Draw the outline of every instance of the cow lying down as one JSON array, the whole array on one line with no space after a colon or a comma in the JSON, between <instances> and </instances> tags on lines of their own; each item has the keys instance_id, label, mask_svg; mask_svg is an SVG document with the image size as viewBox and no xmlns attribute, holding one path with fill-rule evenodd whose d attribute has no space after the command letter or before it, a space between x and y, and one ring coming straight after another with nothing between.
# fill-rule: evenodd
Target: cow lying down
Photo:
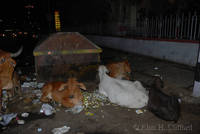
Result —
<instances>
[{"instance_id":1,"label":"cow lying down","mask_svg":"<svg viewBox=\"0 0 200 134\"><path fill-rule=\"evenodd\" d=\"M106 67L102 65L98 68L100 80L99 87L99 92L104 95L108 97L111 102L116 104L130 108L141 108L147 105L148 101L148 93L146 90L139 81L132 82L132 81L125 80L121 80L113 78L107 75L108 71Z\"/></svg>"},{"instance_id":2,"label":"cow lying down","mask_svg":"<svg viewBox=\"0 0 200 134\"><path fill-rule=\"evenodd\" d=\"M61 82L57 81L53 82L47 82L42 88L42 95L40 99L43 102L49 102L52 100L60 104L64 107L71 108L77 105L82 105L83 101L83 97L80 89L82 89L86 90L86 88L84 84L83 83L79 83L76 78L67 78L69 79L65 82Z\"/></svg>"},{"instance_id":3,"label":"cow lying down","mask_svg":"<svg viewBox=\"0 0 200 134\"><path fill-rule=\"evenodd\" d=\"M149 89L149 99L147 107L149 111L150 111L155 115L160 118L167 121L173 121L177 122L179 118L180 114L180 105L177 97L173 96L170 96L162 92L161 89L163 86L163 81L158 77L156 77L153 84Z\"/></svg>"}]
</instances>

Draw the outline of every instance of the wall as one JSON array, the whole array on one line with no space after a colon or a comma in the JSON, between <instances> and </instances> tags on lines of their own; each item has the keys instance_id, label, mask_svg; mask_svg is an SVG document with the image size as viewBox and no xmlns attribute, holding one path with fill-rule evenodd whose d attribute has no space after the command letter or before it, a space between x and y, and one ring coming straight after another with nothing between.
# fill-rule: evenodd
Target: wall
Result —
<instances>
[{"instance_id":1,"label":"wall","mask_svg":"<svg viewBox=\"0 0 200 134\"><path fill-rule=\"evenodd\" d=\"M199 44L194 42L178 42L168 41L150 40L132 39L128 38L112 37L98 36L94 36L88 35L87 38L95 43L99 46L108 47L118 49L129 52L134 52L132 53L140 54L170 61L178 63L185 64L191 66L195 66L197 61L198 51Z\"/></svg>"}]
</instances>

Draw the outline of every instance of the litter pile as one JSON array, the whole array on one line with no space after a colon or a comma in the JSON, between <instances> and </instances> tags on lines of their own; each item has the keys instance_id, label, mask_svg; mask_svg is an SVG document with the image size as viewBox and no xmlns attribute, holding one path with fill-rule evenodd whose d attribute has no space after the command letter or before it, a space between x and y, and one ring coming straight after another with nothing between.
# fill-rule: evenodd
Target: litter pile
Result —
<instances>
[{"instance_id":1,"label":"litter pile","mask_svg":"<svg viewBox=\"0 0 200 134\"><path fill-rule=\"evenodd\" d=\"M103 95L98 92L98 90L95 90L95 91L91 93L89 92L83 92L84 101L83 102L84 110L87 111L91 109L95 109L101 107L99 106L109 105L111 104L106 96Z\"/></svg>"}]
</instances>

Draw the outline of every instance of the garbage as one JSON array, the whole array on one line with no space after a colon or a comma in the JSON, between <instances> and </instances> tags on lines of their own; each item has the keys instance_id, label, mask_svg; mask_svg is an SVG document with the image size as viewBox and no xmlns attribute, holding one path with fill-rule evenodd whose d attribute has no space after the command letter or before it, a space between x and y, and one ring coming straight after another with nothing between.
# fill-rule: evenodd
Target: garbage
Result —
<instances>
[{"instance_id":1,"label":"garbage","mask_svg":"<svg viewBox=\"0 0 200 134\"><path fill-rule=\"evenodd\" d=\"M24 88L30 87L35 88L42 88L44 84L45 83L39 83L32 81L30 82L25 82L20 86Z\"/></svg>"},{"instance_id":2,"label":"garbage","mask_svg":"<svg viewBox=\"0 0 200 134\"><path fill-rule=\"evenodd\" d=\"M154 74L155 77L159 77L162 81L163 79L163 77L162 76L158 74Z\"/></svg>"},{"instance_id":3,"label":"garbage","mask_svg":"<svg viewBox=\"0 0 200 134\"><path fill-rule=\"evenodd\" d=\"M83 93L84 100L83 101L84 110L88 111L86 110L90 109L99 108L100 106L104 106L106 103L106 105L111 102L109 102L107 97L101 94L97 91L92 92L94 93L84 92Z\"/></svg>"},{"instance_id":4,"label":"garbage","mask_svg":"<svg viewBox=\"0 0 200 134\"><path fill-rule=\"evenodd\" d=\"M20 125L22 125L26 122L23 120L17 120L17 123Z\"/></svg>"},{"instance_id":5,"label":"garbage","mask_svg":"<svg viewBox=\"0 0 200 134\"><path fill-rule=\"evenodd\" d=\"M2 120L1 118L0 123L0 124L4 126L8 125L13 118L16 118L17 114L18 113L10 113L12 114L1 115Z\"/></svg>"},{"instance_id":6,"label":"garbage","mask_svg":"<svg viewBox=\"0 0 200 134\"><path fill-rule=\"evenodd\" d=\"M22 88L31 87L31 83L29 82L24 82L21 86Z\"/></svg>"},{"instance_id":7,"label":"garbage","mask_svg":"<svg viewBox=\"0 0 200 134\"><path fill-rule=\"evenodd\" d=\"M178 97L178 102L181 103L183 101L179 98Z\"/></svg>"},{"instance_id":8,"label":"garbage","mask_svg":"<svg viewBox=\"0 0 200 134\"><path fill-rule=\"evenodd\" d=\"M38 128L37 131L40 132L42 131L42 128Z\"/></svg>"},{"instance_id":9,"label":"garbage","mask_svg":"<svg viewBox=\"0 0 200 134\"><path fill-rule=\"evenodd\" d=\"M136 110L137 115L138 114L143 114L141 113L145 112L140 109Z\"/></svg>"},{"instance_id":10,"label":"garbage","mask_svg":"<svg viewBox=\"0 0 200 134\"><path fill-rule=\"evenodd\" d=\"M51 105L47 104L43 104L41 109L40 110L41 113L43 113L48 116L53 114L55 111L55 110Z\"/></svg>"},{"instance_id":11,"label":"garbage","mask_svg":"<svg viewBox=\"0 0 200 134\"><path fill-rule=\"evenodd\" d=\"M89 116L93 116L95 114L90 112L85 112L85 115Z\"/></svg>"},{"instance_id":12,"label":"garbage","mask_svg":"<svg viewBox=\"0 0 200 134\"><path fill-rule=\"evenodd\" d=\"M54 128L52 131L53 134L63 134L69 131L70 129L70 127L66 126L65 126L58 128Z\"/></svg>"},{"instance_id":13,"label":"garbage","mask_svg":"<svg viewBox=\"0 0 200 134\"><path fill-rule=\"evenodd\" d=\"M28 117L29 115L29 113L25 113L27 112L23 113L20 115L23 117Z\"/></svg>"},{"instance_id":14,"label":"garbage","mask_svg":"<svg viewBox=\"0 0 200 134\"><path fill-rule=\"evenodd\" d=\"M3 100L7 100L9 98L8 94L6 90L4 90L2 91L3 99Z\"/></svg>"},{"instance_id":15,"label":"garbage","mask_svg":"<svg viewBox=\"0 0 200 134\"><path fill-rule=\"evenodd\" d=\"M9 95L6 90L3 90L2 93L2 109L7 109L7 104L9 99Z\"/></svg>"},{"instance_id":16,"label":"garbage","mask_svg":"<svg viewBox=\"0 0 200 134\"><path fill-rule=\"evenodd\" d=\"M31 81L31 78L27 77L26 78L27 81Z\"/></svg>"},{"instance_id":17,"label":"garbage","mask_svg":"<svg viewBox=\"0 0 200 134\"><path fill-rule=\"evenodd\" d=\"M41 90L33 90L32 93L35 94L39 99L42 95L42 94Z\"/></svg>"},{"instance_id":18,"label":"garbage","mask_svg":"<svg viewBox=\"0 0 200 134\"><path fill-rule=\"evenodd\" d=\"M22 73L22 71L20 70L18 70L18 74L21 75Z\"/></svg>"},{"instance_id":19,"label":"garbage","mask_svg":"<svg viewBox=\"0 0 200 134\"><path fill-rule=\"evenodd\" d=\"M72 108L65 110L65 112L72 112L73 114L77 114L81 112L84 108L82 105L77 105Z\"/></svg>"},{"instance_id":20,"label":"garbage","mask_svg":"<svg viewBox=\"0 0 200 134\"><path fill-rule=\"evenodd\" d=\"M45 83L38 83L37 86L38 88L42 88L43 87Z\"/></svg>"},{"instance_id":21,"label":"garbage","mask_svg":"<svg viewBox=\"0 0 200 134\"><path fill-rule=\"evenodd\" d=\"M36 99L32 100L32 102L33 104L37 104L41 103L39 99Z\"/></svg>"},{"instance_id":22,"label":"garbage","mask_svg":"<svg viewBox=\"0 0 200 134\"><path fill-rule=\"evenodd\" d=\"M158 70L159 68L158 67L154 67L154 70Z\"/></svg>"}]
</instances>

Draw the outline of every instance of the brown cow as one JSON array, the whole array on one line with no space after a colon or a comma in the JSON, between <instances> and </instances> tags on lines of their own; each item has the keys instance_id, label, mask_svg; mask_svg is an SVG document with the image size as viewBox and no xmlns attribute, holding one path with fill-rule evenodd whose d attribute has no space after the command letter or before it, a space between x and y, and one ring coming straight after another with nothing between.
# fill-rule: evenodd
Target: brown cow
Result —
<instances>
[{"instance_id":1,"label":"brown cow","mask_svg":"<svg viewBox=\"0 0 200 134\"><path fill-rule=\"evenodd\" d=\"M125 60L123 61L110 63L106 65L106 66L109 71L109 76L114 77L112 78L123 79L130 80L131 68L129 63L128 60Z\"/></svg>"},{"instance_id":2,"label":"brown cow","mask_svg":"<svg viewBox=\"0 0 200 134\"><path fill-rule=\"evenodd\" d=\"M21 47L16 53L12 53L1 50L0 51L0 111L1 113L2 103L2 90L4 90L5 88L5 90L13 89L13 90L11 90L11 91L13 95L14 89L13 88L16 86L21 86L19 85L15 85L18 83L16 79L17 79L17 75L14 73L14 69L16 65L16 63L14 59L12 59L12 57L16 57L21 54L21 53L23 49L23 47Z\"/></svg>"},{"instance_id":3,"label":"brown cow","mask_svg":"<svg viewBox=\"0 0 200 134\"><path fill-rule=\"evenodd\" d=\"M86 88L84 84L83 83L79 83L76 78L69 78L67 82L49 82L44 85L42 89L42 94L43 92L41 99L42 102L49 102L51 99L61 104L62 106L70 108L74 107L74 106L79 104L82 105L83 101L83 97L80 89L82 89L86 90Z\"/></svg>"}]
</instances>

